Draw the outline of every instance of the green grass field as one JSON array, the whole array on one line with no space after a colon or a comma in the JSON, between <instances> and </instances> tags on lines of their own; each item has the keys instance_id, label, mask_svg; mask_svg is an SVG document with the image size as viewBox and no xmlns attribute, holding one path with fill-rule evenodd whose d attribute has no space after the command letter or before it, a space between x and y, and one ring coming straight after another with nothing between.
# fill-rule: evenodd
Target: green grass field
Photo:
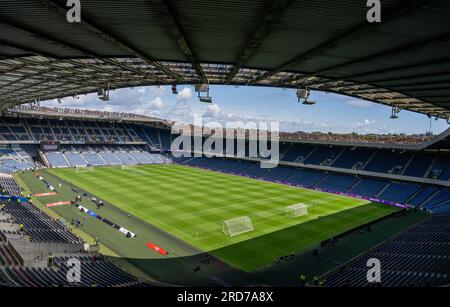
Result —
<instances>
[{"instance_id":1,"label":"green grass field","mask_svg":"<svg viewBox=\"0 0 450 307\"><path fill-rule=\"evenodd\" d=\"M210 252L227 262L246 271L252 271L272 263L274 258L293 252L300 252L317 246L321 241L391 213L398 209L361 200L255 180L177 165L150 165L131 170L123 170L117 167L96 168L93 173L78 173L73 169L52 169L51 173L99 197L125 211L179 238L204 251ZM247 215L253 221L254 231L230 238L222 233L223 221ZM299 203L314 205L307 216L292 219L285 216L286 206ZM144 232L137 236L145 236Z\"/></svg>"}]
</instances>

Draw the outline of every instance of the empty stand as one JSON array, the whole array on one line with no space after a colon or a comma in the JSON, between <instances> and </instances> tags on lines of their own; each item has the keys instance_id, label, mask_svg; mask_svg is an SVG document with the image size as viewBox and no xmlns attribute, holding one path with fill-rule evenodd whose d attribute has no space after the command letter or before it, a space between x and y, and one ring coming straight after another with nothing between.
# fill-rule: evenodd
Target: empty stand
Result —
<instances>
[{"instance_id":1,"label":"empty stand","mask_svg":"<svg viewBox=\"0 0 450 307\"><path fill-rule=\"evenodd\" d=\"M326 276L326 286L331 287L342 287L346 286L359 287L371 286L367 281L367 260L371 258L376 258L380 260L382 265L382 276L381 285L388 287L414 286L419 287L442 286L450 284L450 215L437 215L383 244L375 248Z\"/></svg>"}]
</instances>

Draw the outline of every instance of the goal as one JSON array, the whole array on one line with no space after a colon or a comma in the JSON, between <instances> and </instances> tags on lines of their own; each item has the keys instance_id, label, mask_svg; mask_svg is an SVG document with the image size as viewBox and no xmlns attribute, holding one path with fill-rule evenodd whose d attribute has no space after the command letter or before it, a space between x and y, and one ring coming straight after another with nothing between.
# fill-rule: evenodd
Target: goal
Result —
<instances>
[{"instance_id":1,"label":"goal","mask_svg":"<svg viewBox=\"0 0 450 307\"><path fill-rule=\"evenodd\" d=\"M223 233L231 237L245 233L251 231L255 230L254 229L251 219L247 216L242 216L244 217L241 217L225 221L224 220L223 227Z\"/></svg>"},{"instance_id":2,"label":"goal","mask_svg":"<svg viewBox=\"0 0 450 307\"><path fill-rule=\"evenodd\" d=\"M296 218L294 217L304 216L308 214L308 206L302 203L298 204L292 205L286 207L286 216L290 218Z\"/></svg>"},{"instance_id":3,"label":"goal","mask_svg":"<svg viewBox=\"0 0 450 307\"><path fill-rule=\"evenodd\" d=\"M94 167L90 166L76 166L75 168L77 173L92 172L94 172Z\"/></svg>"}]
</instances>

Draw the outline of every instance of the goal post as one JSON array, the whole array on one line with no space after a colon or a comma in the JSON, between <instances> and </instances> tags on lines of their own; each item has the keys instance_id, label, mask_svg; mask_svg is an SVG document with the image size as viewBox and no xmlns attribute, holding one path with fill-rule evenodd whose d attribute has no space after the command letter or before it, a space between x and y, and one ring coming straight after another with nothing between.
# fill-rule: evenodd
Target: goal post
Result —
<instances>
[{"instance_id":1,"label":"goal post","mask_svg":"<svg viewBox=\"0 0 450 307\"><path fill-rule=\"evenodd\" d=\"M242 216L244 217L234 218L236 219L227 220L223 222L223 233L228 236L232 237L235 236L251 231L255 230L254 229L251 219L247 216Z\"/></svg>"},{"instance_id":2,"label":"goal post","mask_svg":"<svg viewBox=\"0 0 450 307\"><path fill-rule=\"evenodd\" d=\"M308 215L308 207L306 204L300 203L299 204L291 205L286 207L286 217L291 218L293 218Z\"/></svg>"},{"instance_id":3,"label":"goal post","mask_svg":"<svg viewBox=\"0 0 450 307\"><path fill-rule=\"evenodd\" d=\"M75 169L77 173L94 172L94 167L90 166L76 166Z\"/></svg>"}]
</instances>

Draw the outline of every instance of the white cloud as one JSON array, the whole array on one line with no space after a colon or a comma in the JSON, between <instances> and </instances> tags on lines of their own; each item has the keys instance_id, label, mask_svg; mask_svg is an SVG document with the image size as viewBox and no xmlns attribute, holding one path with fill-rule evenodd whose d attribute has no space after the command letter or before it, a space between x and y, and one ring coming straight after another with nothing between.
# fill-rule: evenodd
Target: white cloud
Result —
<instances>
[{"instance_id":1,"label":"white cloud","mask_svg":"<svg viewBox=\"0 0 450 307\"><path fill-rule=\"evenodd\" d=\"M192 89L188 87L184 87L181 91L178 92L177 99L180 100L189 100L192 96Z\"/></svg>"},{"instance_id":2,"label":"white cloud","mask_svg":"<svg viewBox=\"0 0 450 307\"><path fill-rule=\"evenodd\" d=\"M167 94L168 92L168 88L165 86L152 86L150 87L146 87L146 89L148 89L150 93L156 96L163 96Z\"/></svg>"},{"instance_id":3,"label":"white cloud","mask_svg":"<svg viewBox=\"0 0 450 307\"><path fill-rule=\"evenodd\" d=\"M154 110L159 110L159 111L164 109L165 108L165 104L160 97L156 97L155 99L150 102L150 108Z\"/></svg>"},{"instance_id":4,"label":"white cloud","mask_svg":"<svg viewBox=\"0 0 450 307\"><path fill-rule=\"evenodd\" d=\"M204 112L203 111L203 116L208 117L210 117L215 118L220 117L221 113L221 108L216 104L211 104L213 105L208 105L208 106Z\"/></svg>"},{"instance_id":5,"label":"white cloud","mask_svg":"<svg viewBox=\"0 0 450 307\"><path fill-rule=\"evenodd\" d=\"M354 99L356 100L350 100L344 103L347 105L354 108L365 109L366 109L370 108L374 106L374 103L369 101L362 100L358 100Z\"/></svg>"},{"instance_id":6,"label":"white cloud","mask_svg":"<svg viewBox=\"0 0 450 307\"><path fill-rule=\"evenodd\" d=\"M359 122L356 123L356 127L362 127L376 124L377 122L376 120L368 119L364 119L363 121Z\"/></svg>"}]
</instances>

